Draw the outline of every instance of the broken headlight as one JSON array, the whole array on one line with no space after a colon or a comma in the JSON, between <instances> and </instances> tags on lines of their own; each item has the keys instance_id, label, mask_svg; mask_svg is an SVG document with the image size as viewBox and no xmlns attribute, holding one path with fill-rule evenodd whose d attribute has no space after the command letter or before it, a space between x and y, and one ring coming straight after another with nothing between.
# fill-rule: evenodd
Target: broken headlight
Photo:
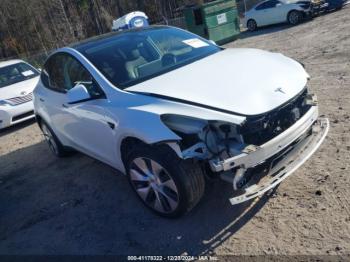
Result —
<instances>
[{"instance_id":1,"label":"broken headlight","mask_svg":"<svg viewBox=\"0 0 350 262\"><path fill-rule=\"evenodd\" d=\"M181 150L183 150L183 154L185 158L190 158L192 157L204 159L219 157L220 158L225 158L240 153L245 146L243 143L242 137L237 132L237 127L233 124L220 121L211 121L176 115L163 115L161 118L164 124L166 125L174 132L182 138L180 145Z\"/></svg>"}]
</instances>

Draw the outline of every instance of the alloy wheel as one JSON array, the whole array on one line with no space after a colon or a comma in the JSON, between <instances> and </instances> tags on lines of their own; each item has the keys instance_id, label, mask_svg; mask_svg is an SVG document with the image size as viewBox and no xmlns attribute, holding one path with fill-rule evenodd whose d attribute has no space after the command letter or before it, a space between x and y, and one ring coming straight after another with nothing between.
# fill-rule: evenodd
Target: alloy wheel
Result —
<instances>
[{"instance_id":1,"label":"alloy wheel","mask_svg":"<svg viewBox=\"0 0 350 262\"><path fill-rule=\"evenodd\" d=\"M254 20L250 20L249 19L248 24L247 26L249 31L253 31L256 30L257 26L256 22Z\"/></svg>"},{"instance_id":2,"label":"alloy wheel","mask_svg":"<svg viewBox=\"0 0 350 262\"><path fill-rule=\"evenodd\" d=\"M168 172L160 164L153 160L148 158L139 157L133 160L130 166L130 180L132 185L139 196L143 200L146 205L160 213L171 213L178 207L179 203L179 196L177 187L174 181Z\"/></svg>"},{"instance_id":3,"label":"alloy wheel","mask_svg":"<svg viewBox=\"0 0 350 262\"><path fill-rule=\"evenodd\" d=\"M292 25L296 25L299 21L299 14L296 12L292 12L289 17L289 21Z\"/></svg>"}]
</instances>

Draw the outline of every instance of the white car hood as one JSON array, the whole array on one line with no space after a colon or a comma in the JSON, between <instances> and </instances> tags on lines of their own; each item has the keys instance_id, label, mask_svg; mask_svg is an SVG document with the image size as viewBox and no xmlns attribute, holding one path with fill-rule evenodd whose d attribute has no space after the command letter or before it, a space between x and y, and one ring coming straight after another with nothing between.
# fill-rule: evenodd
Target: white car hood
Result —
<instances>
[{"instance_id":1,"label":"white car hood","mask_svg":"<svg viewBox=\"0 0 350 262\"><path fill-rule=\"evenodd\" d=\"M20 82L7 86L0 88L0 100L3 100L15 97L19 97L28 94L32 92L36 86L39 80L39 76L37 76L37 77Z\"/></svg>"},{"instance_id":2,"label":"white car hood","mask_svg":"<svg viewBox=\"0 0 350 262\"><path fill-rule=\"evenodd\" d=\"M297 62L280 54L254 49L227 49L215 54L170 72L133 86L126 89L128 91L140 92L154 94L166 97L178 99L244 115L256 115L271 111L300 93L306 85L309 76L301 65Z\"/></svg>"}]
</instances>

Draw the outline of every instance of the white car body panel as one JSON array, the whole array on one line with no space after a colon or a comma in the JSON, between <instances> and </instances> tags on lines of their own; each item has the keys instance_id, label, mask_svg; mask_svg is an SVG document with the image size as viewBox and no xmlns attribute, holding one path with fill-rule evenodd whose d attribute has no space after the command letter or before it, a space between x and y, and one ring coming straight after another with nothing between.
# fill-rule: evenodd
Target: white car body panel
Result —
<instances>
[{"instance_id":1,"label":"white car body panel","mask_svg":"<svg viewBox=\"0 0 350 262\"><path fill-rule=\"evenodd\" d=\"M9 105L11 104L1 105L0 103L0 129L5 128L10 126L27 120L35 117L35 115L33 114L23 117L17 120L12 119L23 114L25 114L34 110L34 106L32 101L28 101L17 105ZM20 82L7 86L0 88L0 101L5 101L9 99L24 97L32 93L39 80L39 75L37 77ZM4 62L0 62L0 68L3 67L19 63L26 63L21 60L11 60Z\"/></svg>"},{"instance_id":2,"label":"white car body panel","mask_svg":"<svg viewBox=\"0 0 350 262\"><path fill-rule=\"evenodd\" d=\"M284 103L299 93L305 88L308 76L302 66L297 62L280 54L272 53L254 49L227 49L220 52L181 68L131 87L125 90L129 91L146 92L186 100L204 105L222 109L239 114L246 115L252 115L261 114L270 111ZM282 88L283 92L276 92L277 88Z\"/></svg>"},{"instance_id":3,"label":"white car body panel","mask_svg":"<svg viewBox=\"0 0 350 262\"><path fill-rule=\"evenodd\" d=\"M204 108L200 106L196 106L147 96L141 96L141 94L137 94L122 90L116 87L102 74L94 67L94 65L77 51L71 48L63 48L59 51L67 52L77 58L89 71L98 82L104 87L104 91L108 97L112 97L109 102L115 101L119 101L115 103L121 107L120 101L127 101L127 104L123 104L123 106L128 106L138 110L150 112L158 115L167 114L176 114L190 116L196 118L208 120L217 120L229 122L236 124L242 123L246 117L220 112L216 110Z\"/></svg>"},{"instance_id":4,"label":"white car body panel","mask_svg":"<svg viewBox=\"0 0 350 262\"><path fill-rule=\"evenodd\" d=\"M39 82L36 92L36 97L45 97L45 104L38 99L34 99L36 105L36 114L39 114L51 127L64 145L77 149L112 166L121 171L125 172L124 165L121 159L119 150L123 139L127 137L135 137L149 144L165 141L176 141L181 139L160 121L160 115L167 114L174 114L188 116L208 120L218 120L240 124L245 120L245 117L232 115L194 106L147 96L120 91L114 92L108 100L96 100L88 101L82 104L68 105L66 109L61 106L67 103L67 98L65 94L55 93L54 98L51 91L45 88L39 88L43 84ZM115 130L111 130L106 123L109 122L115 124ZM153 132L156 128L157 132Z\"/></svg>"}]
</instances>

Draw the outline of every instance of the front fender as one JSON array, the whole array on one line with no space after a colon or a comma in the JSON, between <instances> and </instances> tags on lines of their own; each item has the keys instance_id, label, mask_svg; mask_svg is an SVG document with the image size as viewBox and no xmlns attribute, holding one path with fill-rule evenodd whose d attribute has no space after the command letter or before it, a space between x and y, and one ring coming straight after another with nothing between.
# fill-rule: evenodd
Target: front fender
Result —
<instances>
[{"instance_id":1,"label":"front fender","mask_svg":"<svg viewBox=\"0 0 350 262\"><path fill-rule=\"evenodd\" d=\"M117 155L116 164L116 168L123 172L125 172L124 164L122 159L121 148L122 141L126 138L129 137L135 138L147 144L154 144L162 142L172 142L181 140L181 138L168 128L161 120L158 114L138 110L134 110L129 108L129 109L122 112L117 112L107 111L106 114L107 119L113 121L115 124L115 139L116 157Z\"/></svg>"},{"instance_id":2,"label":"front fender","mask_svg":"<svg viewBox=\"0 0 350 262\"><path fill-rule=\"evenodd\" d=\"M153 144L163 142L175 142L182 139L163 123L160 116L164 114L173 114L208 120L218 120L237 124L241 124L246 118L242 116L238 116L187 104L183 103L175 102L140 94L136 94L123 91L120 91L110 98L110 104L105 108L107 121L115 123L115 137L117 153L116 168L125 171L120 151L122 141L127 137L137 138L147 144ZM178 154L177 150L171 147Z\"/></svg>"}]
</instances>

